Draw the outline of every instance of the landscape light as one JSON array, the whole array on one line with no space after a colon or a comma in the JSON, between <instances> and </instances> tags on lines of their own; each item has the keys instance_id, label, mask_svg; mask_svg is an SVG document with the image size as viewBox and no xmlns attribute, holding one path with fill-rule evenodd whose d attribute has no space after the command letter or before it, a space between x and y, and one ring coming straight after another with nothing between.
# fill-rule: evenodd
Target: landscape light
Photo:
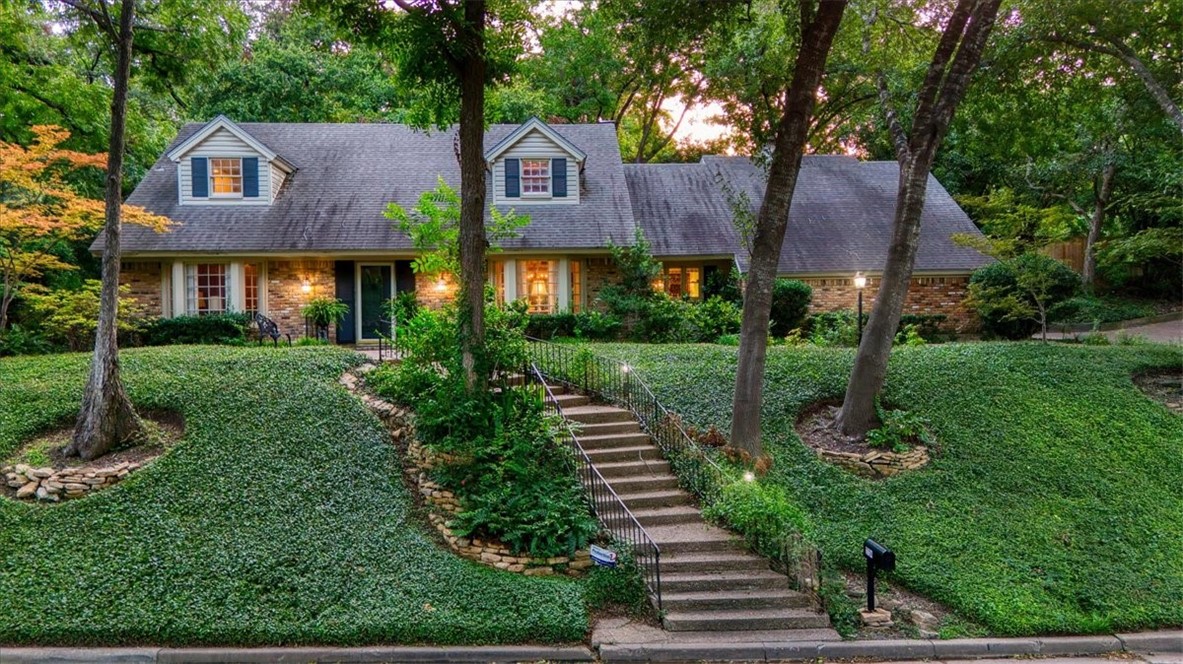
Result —
<instances>
[{"instance_id":1,"label":"landscape light","mask_svg":"<svg viewBox=\"0 0 1183 664\"><path fill-rule=\"evenodd\" d=\"M754 482L756 478L753 472L748 471L743 474L743 479L748 482Z\"/></svg>"}]
</instances>

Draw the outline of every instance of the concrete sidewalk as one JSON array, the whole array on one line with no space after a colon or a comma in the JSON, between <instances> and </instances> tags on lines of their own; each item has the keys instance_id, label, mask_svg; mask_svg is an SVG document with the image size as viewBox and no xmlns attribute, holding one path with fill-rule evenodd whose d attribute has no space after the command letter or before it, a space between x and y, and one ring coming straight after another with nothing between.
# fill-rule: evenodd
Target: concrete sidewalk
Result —
<instances>
[{"instance_id":1,"label":"concrete sidewalk","mask_svg":"<svg viewBox=\"0 0 1183 664\"><path fill-rule=\"evenodd\" d=\"M107 664L191 664L336 663L345 664L407 663L424 664L446 663L577 662L594 662L596 658L589 648L582 646L518 646L456 647L377 646L354 648L313 647L269 648L16 648L0 647L0 664L76 664L80 663Z\"/></svg>"}]
</instances>

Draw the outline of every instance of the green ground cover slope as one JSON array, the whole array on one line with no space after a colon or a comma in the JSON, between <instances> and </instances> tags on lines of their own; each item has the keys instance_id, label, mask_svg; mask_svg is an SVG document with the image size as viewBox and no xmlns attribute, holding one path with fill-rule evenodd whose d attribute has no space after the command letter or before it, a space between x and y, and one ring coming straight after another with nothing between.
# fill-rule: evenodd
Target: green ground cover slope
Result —
<instances>
[{"instance_id":1,"label":"green ground cover slope","mask_svg":"<svg viewBox=\"0 0 1183 664\"><path fill-rule=\"evenodd\" d=\"M398 459L377 419L336 383L337 376L359 358L345 350L313 348L282 349L173 347L130 351L122 354L127 387L139 408L171 409L183 413L188 431L178 447L122 483L93 496L55 506L37 506L0 498L0 644L263 644L490 643L580 640L589 625L580 585L566 580L530 578L497 572L460 559L435 546L407 517L412 503L400 480ZM70 419L79 402L89 356L69 355L0 360L0 459L26 438Z\"/></svg>"},{"instance_id":2,"label":"green ground cover slope","mask_svg":"<svg viewBox=\"0 0 1183 664\"><path fill-rule=\"evenodd\" d=\"M871 535L895 549L899 563L894 579L1000 634L1094 632L1183 625L1183 419L1142 395L1131 383L1131 374L1153 368L1179 367L1183 359L1178 348L1142 346L1101 348L982 343L896 349L891 363L886 393L889 403L927 417L942 449L927 469L879 482L860 479L822 461L800 443L793 426L798 411L819 399L841 398L853 358L851 349L770 348L765 391L764 441L776 464L765 481L779 484L811 515L827 559L856 570L862 568L861 542ZM736 349L704 345L662 346L591 344L592 351L628 361L665 404L694 424L730 427Z\"/></svg>"}]
</instances>

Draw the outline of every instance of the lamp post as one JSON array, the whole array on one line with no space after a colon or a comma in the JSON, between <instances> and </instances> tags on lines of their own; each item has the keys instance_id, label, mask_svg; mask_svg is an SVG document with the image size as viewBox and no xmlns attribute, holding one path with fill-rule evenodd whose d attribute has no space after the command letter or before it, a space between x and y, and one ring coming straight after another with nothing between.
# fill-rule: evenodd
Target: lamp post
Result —
<instances>
[{"instance_id":1,"label":"lamp post","mask_svg":"<svg viewBox=\"0 0 1183 664\"><path fill-rule=\"evenodd\" d=\"M867 281L866 277L859 272L854 276L854 284L858 292L858 310L857 315L858 337L858 343L861 347L862 332L863 328L863 291L866 285Z\"/></svg>"}]
</instances>

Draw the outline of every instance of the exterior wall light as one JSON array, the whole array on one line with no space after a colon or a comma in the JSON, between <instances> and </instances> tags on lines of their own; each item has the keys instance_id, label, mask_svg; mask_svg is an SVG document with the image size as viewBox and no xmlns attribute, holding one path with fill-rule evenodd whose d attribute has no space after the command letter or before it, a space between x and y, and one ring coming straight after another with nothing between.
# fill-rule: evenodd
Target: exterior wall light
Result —
<instances>
[{"instance_id":1,"label":"exterior wall light","mask_svg":"<svg viewBox=\"0 0 1183 664\"><path fill-rule=\"evenodd\" d=\"M435 286L435 290L440 293L446 292L447 288L447 284L444 278L440 277Z\"/></svg>"},{"instance_id":2,"label":"exterior wall light","mask_svg":"<svg viewBox=\"0 0 1183 664\"><path fill-rule=\"evenodd\" d=\"M303 280L301 287L301 291L306 294L312 293L312 283L308 280Z\"/></svg>"}]
</instances>

